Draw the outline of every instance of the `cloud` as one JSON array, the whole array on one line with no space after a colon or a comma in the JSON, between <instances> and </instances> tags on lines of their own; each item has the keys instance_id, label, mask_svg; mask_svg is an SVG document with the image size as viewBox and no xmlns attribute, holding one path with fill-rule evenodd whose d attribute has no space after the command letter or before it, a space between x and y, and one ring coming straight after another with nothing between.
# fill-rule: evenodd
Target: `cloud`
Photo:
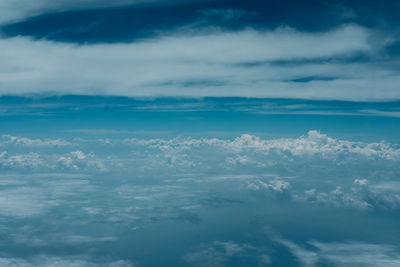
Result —
<instances>
[{"instance_id":1,"label":"cloud","mask_svg":"<svg viewBox=\"0 0 400 267\"><path fill-rule=\"evenodd\" d=\"M134 265L130 262L125 260L120 260L111 262L103 263L97 263L93 260L89 260L84 257L72 257L64 256L64 257L48 255L40 255L29 259L17 258L8 258L4 257L0 258L0 266L21 267L32 267L37 266L50 267L52 266L67 267L73 266L76 267L131 267Z\"/></svg>"},{"instance_id":2,"label":"cloud","mask_svg":"<svg viewBox=\"0 0 400 267\"><path fill-rule=\"evenodd\" d=\"M307 243L313 247L313 250L307 249L292 242L281 238L276 238L277 242L287 247L302 265L308 267L326 265L339 266L368 266L372 267L391 266L398 266L400 263L399 251L397 247L391 245L381 244L375 244L356 242L348 242L324 243L316 241L311 241Z\"/></svg>"},{"instance_id":3,"label":"cloud","mask_svg":"<svg viewBox=\"0 0 400 267\"><path fill-rule=\"evenodd\" d=\"M114 169L129 168L136 166L136 171L141 173L146 172L168 171L173 172L202 172L207 169L219 173L233 172L238 171L253 174L284 167L288 176L309 171L303 165L315 170L315 175L320 174L320 167L332 167L332 171L339 172L338 166L347 168L348 175L354 175L368 179L373 178L373 172L378 168L382 170L380 176L384 175L386 170L392 169L394 171L398 169L397 164L400 159L400 148L396 145L384 142L374 142L370 143L342 140L333 138L312 129L304 136L296 138L263 139L254 135L244 134L234 139L202 138L178 137L169 139L151 138L147 139L133 138L120 139L116 138L92 139L74 138L73 141L58 139L32 139L25 137L12 137L6 134L2 145L8 150L0 152L0 166L4 169L16 169L53 170L98 171L102 172ZM69 145L73 145L76 150L69 151ZM20 146L17 151L14 145ZM113 153L118 150L118 154Z\"/></svg>"},{"instance_id":4,"label":"cloud","mask_svg":"<svg viewBox=\"0 0 400 267\"><path fill-rule=\"evenodd\" d=\"M400 149L395 145L383 142L375 143L366 143L335 139L319 132L311 129L306 136L302 136L298 138L265 139L253 135L245 134L232 140L226 140L214 138L207 139L177 138L167 140L163 139L124 139L123 143L132 145L147 146L162 151L166 151L177 154L194 149L210 148L219 149L224 149L217 152L229 154L232 153L237 156L247 157L236 159L228 158L227 163L232 164L238 162L244 164L251 162L248 157L254 159L255 153L259 156L264 156L273 155L277 157L287 158L288 156L299 157L309 156L310 157L316 156L329 160L336 160L339 155L358 156L368 159L374 159L391 160L395 161L400 159Z\"/></svg>"},{"instance_id":5,"label":"cloud","mask_svg":"<svg viewBox=\"0 0 400 267\"><path fill-rule=\"evenodd\" d=\"M250 192L253 196L260 196L264 198L268 198L272 197L281 200L291 200L300 203L311 203L317 205L321 205L343 209L352 209L362 211L383 211L388 212L400 210L400 189L394 190L393 187L388 188L385 184L379 182L371 186L366 179L355 179L352 187L340 181L336 181L337 185L335 189L329 191L313 188L302 192L288 182L280 179L276 179L268 181L264 181L260 179L254 179L244 184L244 188ZM314 181L316 187L321 187L324 181ZM390 183L390 185L396 185L396 183Z\"/></svg>"},{"instance_id":6,"label":"cloud","mask_svg":"<svg viewBox=\"0 0 400 267\"><path fill-rule=\"evenodd\" d=\"M0 56L0 94L89 94L135 96L169 96L192 97L215 96L270 97L289 97L293 98L373 100L396 99L400 96L394 85L398 82L398 75L381 65L371 64L367 62L352 62L351 58L358 54L372 55L377 48L369 42L370 30L356 25L345 25L326 32L307 33L288 28L279 28L267 31L248 29L232 32L217 30L202 32L174 32L167 36L125 44L109 44L75 45L20 37L0 39L0 49L5 52ZM274 64L278 61L297 61L311 61L300 68L296 66ZM307 82L292 82L305 77L316 77ZM325 61L336 58L345 59L340 61ZM332 79L318 79L318 77L335 77Z\"/></svg>"},{"instance_id":7,"label":"cloud","mask_svg":"<svg viewBox=\"0 0 400 267\"><path fill-rule=\"evenodd\" d=\"M146 139L136 138L121 139L117 138L97 139L73 139L74 150L70 151L70 146L57 146L59 142L73 143L67 140L58 140L53 147L53 141L43 144L36 140L34 146L29 142L25 145L12 141L11 145L18 144L18 152L0 152L0 169L8 171L17 171L34 173L55 172L97 174L117 172L120 176L133 171L136 176L161 179L167 174L174 180L182 176L197 184L230 182L235 184L237 189L262 198L272 197L278 200L287 200L326 206L364 211L380 211L391 212L400 209L400 191L395 189L400 187L395 182L399 173L400 149L397 145L384 142L375 142L369 143L344 140L333 138L312 129L306 135L295 138L264 139L247 133L232 139L178 137L169 139L153 138ZM126 195L128 187L117 193L131 197L151 196L157 200L168 192L153 195L156 191L136 195L132 192ZM3 185L12 185L11 179L6 179ZM24 137L20 140L34 140ZM187 185L183 179L181 185ZM313 181L311 187L308 181Z\"/></svg>"},{"instance_id":8,"label":"cloud","mask_svg":"<svg viewBox=\"0 0 400 267\"><path fill-rule=\"evenodd\" d=\"M37 169L40 167L44 167L47 165L46 164L42 159L38 153L35 153L31 152L27 154L21 154L11 155L6 151L2 151L4 152L0 152L0 168L11 169L19 168L26 169Z\"/></svg>"},{"instance_id":9,"label":"cloud","mask_svg":"<svg viewBox=\"0 0 400 267\"><path fill-rule=\"evenodd\" d=\"M0 168L7 170L28 170L42 172L40 171L59 170L96 170L101 172L108 171L102 159L97 158L95 154L91 153L86 154L79 150L66 153L54 154L40 150L36 152L21 153L11 154L7 151L0 152ZM34 145L36 149L42 146L47 146L50 144L38 143ZM59 146L58 141L57 141L55 146ZM27 146L30 147L31 143Z\"/></svg>"},{"instance_id":10,"label":"cloud","mask_svg":"<svg viewBox=\"0 0 400 267\"><path fill-rule=\"evenodd\" d=\"M57 205L58 201L48 197L47 192L43 192L43 190L33 187L24 186L19 188L11 189L2 189L0 197L0 216L26 217L30 217L38 215L43 213L47 211L53 206Z\"/></svg>"},{"instance_id":11,"label":"cloud","mask_svg":"<svg viewBox=\"0 0 400 267\"><path fill-rule=\"evenodd\" d=\"M83 169L97 170L101 172L107 171L107 168L104 163L101 159L97 159L95 154L93 153L86 154L80 150L70 152L65 155L57 156L56 165L55 167L53 164L52 168L60 167L64 169L76 170L85 170Z\"/></svg>"},{"instance_id":12,"label":"cloud","mask_svg":"<svg viewBox=\"0 0 400 267\"><path fill-rule=\"evenodd\" d=\"M267 173L277 173L284 176L298 176L311 177L324 181L326 174L323 170L329 169L329 176L338 175L338 186L345 185L337 193L347 188L358 177L372 181L374 186L377 180L382 179L394 178L394 174L399 171L400 149L397 145L384 142L359 142L336 139L316 131L310 130L307 135L293 138L264 139L254 135L244 134L233 139L177 137L168 139L156 138L132 138L120 139L116 134L112 138L98 139L71 138L73 140L53 139L31 139L23 136L18 139L6 138L4 148L8 148L0 153L0 167L4 170L29 170L34 172L53 171L68 171L90 173L94 172L99 173L115 170L125 171L134 169L136 174L157 175L167 172L171 174L197 173L201 174L207 171L216 175L232 174L257 176ZM249 183L249 187L258 188L262 191L272 191L280 188L282 192L288 192L287 181L278 178L277 180L254 180ZM73 151L67 144L73 144ZM333 191L326 197L334 195Z\"/></svg>"},{"instance_id":13,"label":"cloud","mask_svg":"<svg viewBox=\"0 0 400 267\"><path fill-rule=\"evenodd\" d=\"M12 175L7 175L0 177L0 181L4 181L6 183L0 183L0 216L4 217L29 218L45 214L54 208L69 202L68 199L75 197L79 195L93 191L93 186L85 179L83 175L75 176L67 174L53 174L49 173L45 174L41 173L37 174L24 174L16 172Z\"/></svg>"},{"instance_id":14,"label":"cloud","mask_svg":"<svg viewBox=\"0 0 400 267\"><path fill-rule=\"evenodd\" d=\"M277 179L276 179L269 182L264 182L260 180L257 180L252 182L248 182L246 186L247 189L251 191L266 193L267 195L271 195L275 196L280 199L287 199L291 197L291 193L290 184L291 183Z\"/></svg>"},{"instance_id":15,"label":"cloud","mask_svg":"<svg viewBox=\"0 0 400 267\"><path fill-rule=\"evenodd\" d=\"M329 192L318 192L315 189L307 190L302 198L309 201L321 204L326 204L342 208L342 207L359 209L360 210L385 210L387 211L400 209L400 196L399 191L394 191L384 187L379 184L369 186L367 179L354 179L354 185L347 190L345 190L340 186L338 186L333 190Z\"/></svg>"},{"instance_id":16,"label":"cloud","mask_svg":"<svg viewBox=\"0 0 400 267\"><path fill-rule=\"evenodd\" d=\"M290 200L301 203L309 203L339 208L352 209L362 211L383 211L388 212L400 210L400 191L397 187L394 191L393 187L389 188L383 183L378 182L373 185L369 185L368 180L364 179L355 179L352 186L347 186L345 182L337 181L334 183L338 184L335 189L329 191L314 188L300 192L297 188L292 186L289 182L278 179L268 181L263 181L259 179L245 183L244 188L253 194L257 193L258 196L267 197L274 197L281 200ZM324 181L314 181L316 187L321 187ZM396 183L390 183L390 185L396 185Z\"/></svg>"},{"instance_id":17,"label":"cloud","mask_svg":"<svg viewBox=\"0 0 400 267\"><path fill-rule=\"evenodd\" d=\"M116 0L112 1L102 0L61 0L57 1L45 0L38 0L33 3L28 0L2 0L0 3L0 24L24 19L28 17L39 15L52 12L63 12L73 10L92 9L99 8L114 7L140 5L166 5L180 3L184 1L178 0Z\"/></svg>"},{"instance_id":18,"label":"cloud","mask_svg":"<svg viewBox=\"0 0 400 267\"><path fill-rule=\"evenodd\" d=\"M271 261L269 256L265 253L265 249L261 248L257 248L248 244L241 244L230 241L222 242L224 241L214 241L212 244L204 245L198 250L188 253L182 257L183 261L196 266L229 266L228 262L232 257L234 260L234 262L238 262L237 258L247 258L247 264L255 264L258 266L264 266L269 265Z\"/></svg>"},{"instance_id":19,"label":"cloud","mask_svg":"<svg viewBox=\"0 0 400 267\"><path fill-rule=\"evenodd\" d=\"M288 248L291 252L303 266L315 266L318 260L318 257L316 252L307 250L296 244L295 243L285 239L281 238L275 238L275 241L283 245Z\"/></svg>"},{"instance_id":20,"label":"cloud","mask_svg":"<svg viewBox=\"0 0 400 267\"><path fill-rule=\"evenodd\" d=\"M8 135L9 134L5 135L1 135L0 138L0 146L8 145L12 144L19 145L36 147L53 146L66 146L71 145L71 143L61 139L47 139L43 140L39 139L32 139L24 137Z\"/></svg>"}]
</instances>

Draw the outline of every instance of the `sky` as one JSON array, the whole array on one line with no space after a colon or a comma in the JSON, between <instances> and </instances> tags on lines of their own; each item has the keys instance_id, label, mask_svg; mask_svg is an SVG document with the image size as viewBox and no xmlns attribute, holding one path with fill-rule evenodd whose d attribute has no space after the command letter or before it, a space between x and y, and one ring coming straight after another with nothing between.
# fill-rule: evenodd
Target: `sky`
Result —
<instances>
[{"instance_id":1,"label":"sky","mask_svg":"<svg viewBox=\"0 0 400 267\"><path fill-rule=\"evenodd\" d=\"M400 134L400 2L363 0L280 0L213 0L56 0L0 0L0 266L30 267L39 266L114 267L203 266L212 267L265 266L336 267L359 266L382 267L400 266Z\"/></svg>"}]
</instances>

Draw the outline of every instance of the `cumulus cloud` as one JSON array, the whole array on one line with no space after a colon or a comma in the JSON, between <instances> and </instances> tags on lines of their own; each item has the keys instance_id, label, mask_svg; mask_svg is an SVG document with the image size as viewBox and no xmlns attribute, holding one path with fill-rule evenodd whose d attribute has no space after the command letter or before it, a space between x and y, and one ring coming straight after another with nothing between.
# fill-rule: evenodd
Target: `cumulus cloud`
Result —
<instances>
[{"instance_id":1,"label":"cumulus cloud","mask_svg":"<svg viewBox=\"0 0 400 267\"><path fill-rule=\"evenodd\" d=\"M343 140L332 138L315 130L311 130L304 136L298 138L276 139L262 139L257 136L246 134L241 135L233 140L226 140L214 138L206 139L181 138L165 139L126 139L122 141L126 144L144 146L164 151L181 153L195 149L207 148L209 149L214 148L220 153L233 153L240 158L228 158L227 163L234 164L238 162L242 164L250 163L249 157L260 156L274 155L278 157L287 158L290 156L296 157L317 156L329 160L336 160L340 155L357 156L368 159L398 160L400 157L400 148L385 142L373 143L366 143Z\"/></svg>"},{"instance_id":2,"label":"cumulus cloud","mask_svg":"<svg viewBox=\"0 0 400 267\"><path fill-rule=\"evenodd\" d=\"M370 211L379 210L388 212L400 209L400 193L397 184L393 184L399 172L400 149L397 145L384 142L368 143L335 139L312 129L304 136L292 138L264 139L253 135L245 134L233 139L201 138L141 139L137 138L119 139L74 139L74 146L79 149L68 152L69 146L59 146L60 139L54 143L50 139L42 145L36 141L30 141L20 147L20 153L0 152L0 168L9 171L17 170L35 173L54 171L97 174L113 171L121 174L133 172L138 176L155 177L164 177L166 173L174 177L180 177L190 174L188 179L194 175L199 176L193 180L197 183L211 183L230 182L235 183L238 187L255 196L303 202L334 207ZM306 181L313 181L313 186L304 186ZM23 140L34 140L27 138L19 138ZM12 141L12 145L21 143ZM47 150L48 144L52 150ZM143 194L149 196L150 192Z\"/></svg>"},{"instance_id":3,"label":"cumulus cloud","mask_svg":"<svg viewBox=\"0 0 400 267\"><path fill-rule=\"evenodd\" d=\"M252 191L265 193L268 195L272 195L277 197L281 199L286 199L291 197L290 184L289 182L284 181L277 179L276 179L269 182L264 182L260 180L258 180L251 182L247 183L246 187L247 189Z\"/></svg>"},{"instance_id":4,"label":"cumulus cloud","mask_svg":"<svg viewBox=\"0 0 400 267\"><path fill-rule=\"evenodd\" d=\"M340 140L332 138L315 130L312 130L308 132L307 136L294 139L263 140L256 136L245 134L231 142L227 142L223 144L226 147L238 151L253 150L265 153L277 152L279 154L283 154L287 152L294 156L319 155L327 159L332 158L332 159L341 154L354 154L370 158L398 159L400 155L400 149L383 142L379 143L371 143L353 142L344 140Z\"/></svg>"},{"instance_id":5,"label":"cumulus cloud","mask_svg":"<svg viewBox=\"0 0 400 267\"><path fill-rule=\"evenodd\" d=\"M32 152L25 154L19 154L11 155L6 151L2 151L4 152L0 152L0 167L6 169L14 169L23 168L28 169L26 168L33 169L37 169L40 167L45 167L46 165L45 163L38 153L34 153Z\"/></svg>"},{"instance_id":6,"label":"cumulus cloud","mask_svg":"<svg viewBox=\"0 0 400 267\"><path fill-rule=\"evenodd\" d=\"M383 188L378 184L374 186L369 186L367 179L354 179L354 185L346 190L339 186L338 186L333 190L329 192L319 192L315 189L305 191L303 198L309 201L321 204L326 204L340 207L353 208L363 210L371 210L376 209L389 211L392 210L396 210L400 209L400 191L394 191Z\"/></svg>"},{"instance_id":7,"label":"cumulus cloud","mask_svg":"<svg viewBox=\"0 0 400 267\"><path fill-rule=\"evenodd\" d=\"M345 25L327 32L308 33L286 28L264 31L249 29L233 32L215 30L198 33L177 32L167 36L125 44L110 44L76 45L41 40L37 41L23 37L0 39L0 49L5 52L0 56L0 94L50 93L55 94L97 94L135 96L180 96L191 97L214 96L273 97L332 99L384 99L399 98L398 91L394 86L398 81L398 76L380 66L366 63L345 61L358 54L372 54L376 48L368 41L370 33L368 29L355 25ZM288 64L276 64L276 62L305 61L311 61L299 67ZM292 82L305 77L310 80L307 82ZM332 58L340 58L345 60L325 62Z\"/></svg>"},{"instance_id":8,"label":"cumulus cloud","mask_svg":"<svg viewBox=\"0 0 400 267\"><path fill-rule=\"evenodd\" d=\"M53 170L96 170L100 172L108 170L104 163L105 159L98 159L95 154L91 153L86 154L79 150L66 153L59 152L54 154L53 153L45 152L39 149L37 152L13 153L6 151L0 152L0 168L4 170L27 170L39 172ZM48 144L42 144L33 145L37 148L43 146L48 146ZM59 146L58 141L56 146ZM27 146L31 148L31 145Z\"/></svg>"},{"instance_id":9,"label":"cumulus cloud","mask_svg":"<svg viewBox=\"0 0 400 267\"><path fill-rule=\"evenodd\" d=\"M314 188L303 191L300 191L296 188L292 186L289 182L278 179L267 181L263 181L259 179L245 183L244 188L251 192L266 197L275 197L282 200L290 199L302 203L309 203L331 207L359 210L360 211L384 211L388 212L400 210L400 190L392 190L383 186L381 182L377 182L373 185L369 185L368 180L364 179L355 179L352 186L346 186L347 182L336 181L336 188L328 191ZM314 181L317 187L320 187L324 181Z\"/></svg>"},{"instance_id":10,"label":"cumulus cloud","mask_svg":"<svg viewBox=\"0 0 400 267\"><path fill-rule=\"evenodd\" d=\"M56 164L51 166L53 168L61 167L62 168L74 170L82 170L87 169L91 170L106 171L107 169L104 163L105 159L98 159L94 153L90 153L86 154L80 150L76 150L78 151L73 151L63 155L57 156Z\"/></svg>"},{"instance_id":11,"label":"cumulus cloud","mask_svg":"<svg viewBox=\"0 0 400 267\"><path fill-rule=\"evenodd\" d=\"M0 138L0 146L8 145L12 144L19 145L36 147L53 146L64 146L71 145L71 143L61 139L47 139L43 140L39 139L34 139L23 137L17 136L13 136L8 134L6 135L1 135Z\"/></svg>"},{"instance_id":12,"label":"cumulus cloud","mask_svg":"<svg viewBox=\"0 0 400 267\"><path fill-rule=\"evenodd\" d=\"M367 170L375 171L378 166L383 167L381 172L388 168L397 169L396 164L400 159L400 149L397 145L384 142L359 142L336 139L312 130L307 135L295 138L263 139L257 136L245 134L233 139L203 138L182 138L178 137L167 139L153 138L147 139L132 138L122 139L76 139L72 141L57 139L33 139L22 137L3 136L3 146L11 151L10 145L21 145L20 153L0 152L0 165L4 168L44 168L53 169L62 168L76 170L94 170L105 171L109 169L137 166L137 172L163 170L167 167L171 171L197 171L201 172L206 169L221 172L240 170L255 172L282 166L291 175L307 170L302 166L311 162L310 168L318 170L317 166L325 166L338 167L353 166L347 171L351 174L368 178ZM77 150L68 152L68 147L73 144ZM369 168L359 169L367 163ZM363 180L358 180L355 184L362 184ZM119 151L118 155L113 153L114 149ZM51 150L44 150L49 146ZM90 147L89 151L85 150Z\"/></svg>"}]
</instances>

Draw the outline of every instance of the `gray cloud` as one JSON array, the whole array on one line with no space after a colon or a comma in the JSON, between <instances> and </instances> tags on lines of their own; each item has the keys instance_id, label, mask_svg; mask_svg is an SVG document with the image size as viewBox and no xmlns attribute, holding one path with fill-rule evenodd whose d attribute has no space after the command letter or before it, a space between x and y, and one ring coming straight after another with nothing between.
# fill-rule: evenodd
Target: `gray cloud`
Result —
<instances>
[{"instance_id":1,"label":"gray cloud","mask_svg":"<svg viewBox=\"0 0 400 267\"><path fill-rule=\"evenodd\" d=\"M125 260L120 260L112 262L102 263L97 263L93 260L87 259L83 256L69 257L63 257L48 255L40 255L29 259L17 258L8 258L4 257L0 258L0 265L4 266L17 267L30 267L39 266L50 267L55 266L64 267L68 267L72 266L77 267L131 267L134 265L130 262Z\"/></svg>"}]
</instances>

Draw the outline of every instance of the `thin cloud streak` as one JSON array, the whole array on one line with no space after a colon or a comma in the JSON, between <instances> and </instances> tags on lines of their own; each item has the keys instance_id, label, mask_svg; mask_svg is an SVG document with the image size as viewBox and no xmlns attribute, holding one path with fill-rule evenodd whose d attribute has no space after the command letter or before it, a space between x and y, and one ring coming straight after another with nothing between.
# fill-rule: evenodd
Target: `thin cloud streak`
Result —
<instances>
[{"instance_id":1,"label":"thin cloud streak","mask_svg":"<svg viewBox=\"0 0 400 267\"><path fill-rule=\"evenodd\" d=\"M71 0L67 1L63 0L59 1L43 0L39 0L34 2L25 0L2 0L0 3L0 25L5 23L22 20L26 18L43 14L50 12L63 12L73 10L78 10L100 8L129 6L140 5L167 5L178 4L184 2L193 2L197 0L184 1L180 0L115 0L111 1L103 0Z\"/></svg>"}]
</instances>

